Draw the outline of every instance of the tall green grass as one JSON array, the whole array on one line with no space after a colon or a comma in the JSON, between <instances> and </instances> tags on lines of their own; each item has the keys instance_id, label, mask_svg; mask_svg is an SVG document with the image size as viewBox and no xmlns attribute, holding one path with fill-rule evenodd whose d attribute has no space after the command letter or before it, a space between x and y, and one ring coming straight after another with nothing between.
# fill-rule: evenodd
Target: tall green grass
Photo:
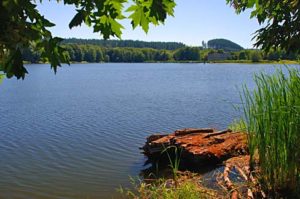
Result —
<instances>
[{"instance_id":1,"label":"tall green grass","mask_svg":"<svg viewBox=\"0 0 300 199\"><path fill-rule=\"evenodd\" d=\"M300 197L300 71L296 69L287 68L288 71L285 75L282 69L278 69L274 75L266 75L262 73L255 75L254 79L257 87L252 93L247 87L244 86L242 98L248 134L249 148L252 166L258 158L259 160L259 166L262 184L271 193L287 193Z\"/></svg>"}]
</instances>

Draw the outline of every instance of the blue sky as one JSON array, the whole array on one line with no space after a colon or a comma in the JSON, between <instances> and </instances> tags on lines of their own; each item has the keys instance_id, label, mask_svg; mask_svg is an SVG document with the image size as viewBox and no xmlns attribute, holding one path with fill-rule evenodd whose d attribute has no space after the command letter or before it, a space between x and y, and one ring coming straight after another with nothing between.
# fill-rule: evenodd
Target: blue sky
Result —
<instances>
[{"instance_id":1,"label":"blue sky","mask_svg":"<svg viewBox=\"0 0 300 199\"><path fill-rule=\"evenodd\" d=\"M226 0L176 0L177 5L175 9L175 17L168 17L164 25L156 26L151 26L148 34L144 33L139 27L133 31L129 20L125 20L122 24L125 28L123 31L122 39L128 39L148 41L173 41L182 42L188 45L195 46L200 46L202 41L207 41L216 38L225 38L235 42L246 48L252 48L254 41L251 41L254 32L260 27L255 19L250 19L250 12L248 11L239 15L236 14L233 8L226 4ZM38 8L44 16L57 25L51 29L54 35L66 38L74 37L79 38L91 38L100 39L101 37L99 33L93 33L93 29L84 25L71 29L68 28L68 24L76 12L74 6L66 6L55 1L43 1L42 5L38 5Z\"/></svg>"}]
</instances>

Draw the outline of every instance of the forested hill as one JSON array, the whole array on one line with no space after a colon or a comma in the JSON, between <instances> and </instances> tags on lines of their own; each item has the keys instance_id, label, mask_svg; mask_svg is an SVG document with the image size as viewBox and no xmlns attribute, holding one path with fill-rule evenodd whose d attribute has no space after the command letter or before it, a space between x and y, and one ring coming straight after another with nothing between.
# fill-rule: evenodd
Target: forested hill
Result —
<instances>
[{"instance_id":1,"label":"forested hill","mask_svg":"<svg viewBox=\"0 0 300 199\"><path fill-rule=\"evenodd\" d=\"M110 40L90 39L83 39L69 38L71 39L66 39L61 43L64 44L69 44L90 45L97 45L103 47L113 48L118 47L142 48L151 48L161 50L175 50L186 46L182 43L176 42L148 42L144 41L126 40Z\"/></svg>"},{"instance_id":2,"label":"forested hill","mask_svg":"<svg viewBox=\"0 0 300 199\"><path fill-rule=\"evenodd\" d=\"M217 49L217 50L221 49L225 51L237 51L244 50L242 49L244 48L239 45L229 40L225 39L212 39L214 40L210 40L207 42L208 48Z\"/></svg>"}]
</instances>

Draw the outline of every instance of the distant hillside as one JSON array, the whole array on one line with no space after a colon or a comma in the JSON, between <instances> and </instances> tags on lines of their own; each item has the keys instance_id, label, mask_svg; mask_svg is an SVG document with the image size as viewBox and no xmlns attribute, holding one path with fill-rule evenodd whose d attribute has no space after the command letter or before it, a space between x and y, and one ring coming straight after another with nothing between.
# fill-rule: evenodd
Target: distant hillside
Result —
<instances>
[{"instance_id":1,"label":"distant hillside","mask_svg":"<svg viewBox=\"0 0 300 199\"><path fill-rule=\"evenodd\" d=\"M150 48L162 50L175 50L186 46L182 43L176 42L147 42L143 41L125 40L110 40L90 39L83 39L69 38L71 39L66 39L61 43L64 44L81 44L86 45L86 44L102 46L103 47L108 47L112 48L117 47L123 47L142 48Z\"/></svg>"},{"instance_id":2,"label":"distant hillside","mask_svg":"<svg viewBox=\"0 0 300 199\"><path fill-rule=\"evenodd\" d=\"M214 40L210 40L207 42L208 48L219 49L221 49L225 51L237 51L244 50L242 49L244 48L239 45L229 40L225 39L212 39Z\"/></svg>"}]
</instances>

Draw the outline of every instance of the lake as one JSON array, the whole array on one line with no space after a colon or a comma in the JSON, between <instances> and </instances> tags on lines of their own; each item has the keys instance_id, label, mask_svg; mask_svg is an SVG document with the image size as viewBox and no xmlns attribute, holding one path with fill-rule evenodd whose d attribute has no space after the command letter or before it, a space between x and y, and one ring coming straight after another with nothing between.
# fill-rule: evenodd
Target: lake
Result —
<instances>
[{"instance_id":1,"label":"lake","mask_svg":"<svg viewBox=\"0 0 300 199\"><path fill-rule=\"evenodd\" d=\"M105 198L118 197L115 190L121 185L125 187L129 186L129 176L138 176L141 170L147 168L143 165L146 160L138 148L144 144L146 136L158 132L171 132L179 128L194 127L211 127L223 129L242 114L234 106L240 103L239 91L242 84L246 84L253 89L252 77L255 72L264 71L271 73L275 70L272 65L228 64L161 64L149 63L145 64L76 64L61 67L55 76L48 65L27 65L29 73L24 81L20 80L5 80L0 86L0 198L41 198L58 199Z\"/></svg>"}]
</instances>

